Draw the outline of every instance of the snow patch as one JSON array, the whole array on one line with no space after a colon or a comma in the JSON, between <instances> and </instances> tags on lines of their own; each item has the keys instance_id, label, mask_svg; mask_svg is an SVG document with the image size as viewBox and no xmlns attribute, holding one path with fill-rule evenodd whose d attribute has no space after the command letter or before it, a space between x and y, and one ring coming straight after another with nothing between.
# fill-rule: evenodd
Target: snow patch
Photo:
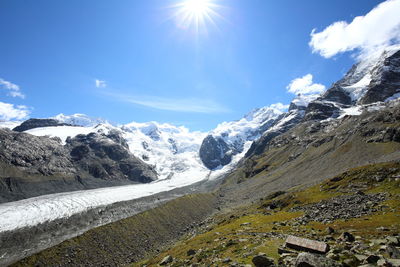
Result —
<instances>
[{"instance_id":1,"label":"snow patch","mask_svg":"<svg viewBox=\"0 0 400 267\"><path fill-rule=\"evenodd\" d=\"M14 128L18 126L23 122L19 121L0 121L0 128L7 128L12 130Z\"/></svg>"},{"instance_id":2,"label":"snow patch","mask_svg":"<svg viewBox=\"0 0 400 267\"><path fill-rule=\"evenodd\" d=\"M368 85L370 84L371 80L371 75L372 74L368 73L361 79L356 83L352 85L348 86L344 86L343 89L347 92L348 92L352 100L352 101L356 101L360 99L364 96L368 89Z\"/></svg>"},{"instance_id":3,"label":"snow patch","mask_svg":"<svg viewBox=\"0 0 400 267\"><path fill-rule=\"evenodd\" d=\"M78 126L91 127L95 126L99 124L109 124L107 121L99 118L93 118L88 116L84 114L65 115L62 113L50 118L54 119L60 122Z\"/></svg>"},{"instance_id":4,"label":"snow patch","mask_svg":"<svg viewBox=\"0 0 400 267\"><path fill-rule=\"evenodd\" d=\"M218 125L211 133L214 137L219 137L223 139L228 145L235 147L240 147L241 151L246 141L253 141L258 138L259 138L262 133L260 130L263 126L273 122L276 118L284 113L280 110L272 107L262 107L264 108L257 109L251 112L246 115L241 119L237 121L228 122L224 122Z\"/></svg>"},{"instance_id":5,"label":"snow patch","mask_svg":"<svg viewBox=\"0 0 400 267\"><path fill-rule=\"evenodd\" d=\"M292 101L292 103L298 107L307 107L309 103L317 99L320 95L321 94L311 94L309 95L299 95L295 97Z\"/></svg>"},{"instance_id":6,"label":"snow patch","mask_svg":"<svg viewBox=\"0 0 400 267\"><path fill-rule=\"evenodd\" d=\"M362 112L362 106L352 106L354 107L345 108L341 109L340 114L341 115L337 118L339 119L343 118L343 117L348 115L351 116L356 116L361 114Z\"/></svg>"}]
</instances>

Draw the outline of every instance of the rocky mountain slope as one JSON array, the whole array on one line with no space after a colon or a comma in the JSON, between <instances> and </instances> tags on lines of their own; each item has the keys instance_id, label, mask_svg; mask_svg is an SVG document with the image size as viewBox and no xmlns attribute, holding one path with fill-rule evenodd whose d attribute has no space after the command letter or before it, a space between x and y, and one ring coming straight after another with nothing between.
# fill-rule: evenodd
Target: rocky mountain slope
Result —
<instances>
[{"instance_id":1,"label":"rocky mountain slope","mask_svg":"<svg viewBox=\"0 0 400 267\"><path fill-rule=\"evenodd\" d=\"M316 267L331 266L400 266L400 243L398 218L400 211L399 185L400 163L396 163L372 164L349 170L314 186L286 191L279 191L265 195L251 204L226 211L211 217L205 223L192 230L179 242L156 256L151 256L146 260L130 265L133 266L188 266L192 265L217 266L281 266L291 267L312 266ZM304 237L302 246L293 246L290 242ZM317 252L318 246L325 250Z\"/></svg>"},{"instance_id":2,"label":"rocky mountain slope","mask_svg":"<svg viewBox=\"0 0 400 267\"><path fill-rule=\"evenodd\" d=\"M386 101L387 99L400 97L400 48L398 45L387 48L383 53L376 54L364 59L352 67L342 79L332 85L332 87L319 97L308 105L305 118L307 120L322 120L330 118L336 118L344 114L357 112L357 106L366 105Z\"/></svg>"},{"instance_id":3,"label":"rocky mountain slope","mask_svg":"<svg viewBox=\"0 0 400 267\"><path fill-rule=\"evenodd\" d=\"M93 133L86 135L81 134L67 140L66 145L62 145L60 139L56 137L51 138L36 136L0 128L0 163L2 167L0 173L0 201L2 202L57 192L125 184L132 182L137 183L147 183L157 179L157 175L153 168L131 154L128 149L125 141L118 132L110 131L106 133ZM32 125L31 120L26 124L22 123L20 127L26 125ZM48 119L43 122L48 125Z\"/></svg>"}]
</instances>

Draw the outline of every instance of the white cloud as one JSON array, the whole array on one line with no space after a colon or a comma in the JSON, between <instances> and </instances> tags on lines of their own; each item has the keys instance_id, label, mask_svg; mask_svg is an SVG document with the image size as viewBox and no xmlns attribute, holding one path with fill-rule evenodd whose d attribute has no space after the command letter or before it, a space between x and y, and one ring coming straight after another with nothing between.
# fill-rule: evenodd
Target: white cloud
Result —
<instances>
[{"instance_id":1,"label":"white cloud","mask_svg":"<svg viewBox=\"0 0 400 267\"><path fill-rule=\"evenodd\" d=\"M400 41L400 0L389 0L380 4L364 16L355 17L351 23L344 21L335 22L326 28L321 32L316 32L315 28L311 33L311 40L309 43L314 53L318 53L324 57L329 58L339 53L359 49L362 54L367 54L378 49L382 49L395 43Z\"/></svg>"},{"instance_id":2,"label":"white cloud","mask_svg":"<svg viewBox=\"0 0 400 267\"><path fill-rule=\"evenodd\" d=\"M151 96L132 96L119 94L109 93L105 93L121 101L127 102L139 105L156 109L163 110L181 112L204 113L221 113L230 112L229 109L212 100L191 98L184 98L180 99L159 97Z\"/></svg>"},{"instance_id":3,"label":"white cloud","mask_svg":"<svg viewBox=\"0 0 400 267\"><path fill-rule=\"evenodd\" d=\"M6 90L8 95L14 97L19 97L23 99L25 98L25 96L21 91L19 86L13 83L0 78L0 89Z\"/></svg>"},{"instance_id":4,"label":"white cloud","mask_svg":"<svg viewBox=\"0 0 400 267\"><path fill-rule=\"evenodd\" d=\"M289 107L289 106L287 103L286 105L282 103L278 102L279 103L271 104L270 107L278 110L282 112L286 112Z\"/></svg>"},{"instance_id":5,"label":"white cloud","mask_svg":"<svg viewBox=\"0 0 400 267\"><path fill-rule=\"evenodd\" d=\"M287 86L288 92L298 95L299 94L305 95L308 94L314 94L319 93L317 94L324 92L326 88L323 84L313 83L313 78L312 74L308 74L300 78L297 78L291 81L289 85Z\"/></svg>"},{"instance_id":6,"label":"white cloud","mask_svg":"<svg viewBox=\"0 0 400 267\"><path fill-rule=\"evenodd\" d=\"M96 89L97 88L105 88L107 85L106 81L102 80L100 80L96 79L95 82Z\"/></svg>"},{"instance_id":7,"label":"white cloud","mask_svg":"<svg viewBox=\"0 0 400 267\"><path fill-rule=\"evenodd\" d=\"M19 120L26 118L30 113L28 107L22 105L18 105L16 106L13 104L8 103L0 102L0 119L3 120L9 121L14 119Z\"/></svg>"}]
</instances>

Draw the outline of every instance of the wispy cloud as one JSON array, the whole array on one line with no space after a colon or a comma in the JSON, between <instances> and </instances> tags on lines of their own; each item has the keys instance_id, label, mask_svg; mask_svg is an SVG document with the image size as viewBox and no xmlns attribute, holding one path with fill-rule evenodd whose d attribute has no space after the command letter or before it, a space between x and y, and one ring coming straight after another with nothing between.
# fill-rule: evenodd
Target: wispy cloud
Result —
<instances>
[{"instance_id":1,"label":"wispy cloud","mask_svg":"<svg viewBox=\"0 0 400 267\"><path fill-rule=\"evenodd\" d=\"M344 21L335 22L319 33L314 29L311 33L311 40L309 44L314 53L318 53L324 57L329 58L339 53L359 49L362 54L368 54L377 50L380 50L395 43L400 41L400 0L389 0L380 4L364 16L355 17L351 23Z\"/></svg>"},{"instance_id":2,"label":"wispy cloud","mask_svg":"<svg viewBox=\"0 0 400 267\"><path fill-rule=\"evenodd\" d=\"M0 78L0 89L6 90L8 95L12 97L18 97L24 99L25 97L25 96L21 91L19 86L13 83Z\"/></svg>"},{"instance_id":3,"label":"wispy cloud","mask_svg":"<svg viewBox=\"0 0 400 267\"><path fill-rule=\"evenodd\" d=\"M297 78L291 81L289 85L287 86L288 92L298 95L299 94L305 95L308 94L316 94L324 92L326 88L323 84L313 83L313 76L312 74L308 74L300 78Z\"/></svg>"},{"instance_id":4,"label":"wispy cloud","mask_svg":"<svg viewBox=\"0 0 400 267\"><path fill-rule=\"evenodd\" d=\"M0 119L2 120L6 120L6 121L15 119L19 120L24 119L30 114L30 111L28 107L22 105L18 105L16 106L13 104L8 103L0 102Z\"/></svg>"},{"instance_id":5,"label":"wispy cloud","mask_svg":"<svg viewBox=\"0 0 400 267\"><path fill-rule=\"evenodd\" d=\"M105 88L107 85L106 81L102 80L95 79L95 84L96 88Z\"/></svg>"},{"instance_id":6,"label":"wispy cloud","mask_svg":"<svg viewBox=\"0 0 400 267\"><path fill-rule=\"evenodd\" d=\"M155 109L180 112L205 113L223 113L230 112L231 110L216 102L212 100L193 98L168 98L152 96L135 96L119 94L111 93L106 93L107 95L112 97L118 100Z\"/></svg>"}]
</instances>

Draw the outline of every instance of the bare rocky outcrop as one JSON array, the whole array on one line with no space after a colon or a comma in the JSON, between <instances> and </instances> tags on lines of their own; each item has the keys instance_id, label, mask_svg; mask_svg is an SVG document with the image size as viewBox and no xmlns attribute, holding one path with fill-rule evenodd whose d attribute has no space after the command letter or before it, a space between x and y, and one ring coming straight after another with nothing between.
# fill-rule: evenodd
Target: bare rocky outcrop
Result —
<instances>
[{"instance_id":1,"label":"bare rocky outcrop","mask_svg":"<svg viewBox=\"0 0 400 267\"><path fill-rule=\"evenodd\" d=\"M71 159L81 172L87 172L91 175L96 178L104 179L123 180L127 179L136 182L146 183L153 181L157 178L157 174L153 168L134 156L129 152L127 142L115 131L114 131L106 135L105 134L91 133L87 135L79 135L73 138L68 139L66 147L70 152Z\"/></svg>"},{"instance_id":2,"label":"bare rocky outcrop","mask_svg":"<svg viewBox=\"0 0 400 267\"><path fill-rule=\"evenodd\" d=\"M26 133L22 133L1 128L0 133L0 202L12 201L45 194L94 188L135 183L147 183L157 179L157 174L153 167L145 163L130 153L126 142L117 131L111 131L107 134L92 133L87 135L79 135L74 138L69 138L66 145L62 145L58 138L39 137Z\"/></svg>"}]
</instances>

